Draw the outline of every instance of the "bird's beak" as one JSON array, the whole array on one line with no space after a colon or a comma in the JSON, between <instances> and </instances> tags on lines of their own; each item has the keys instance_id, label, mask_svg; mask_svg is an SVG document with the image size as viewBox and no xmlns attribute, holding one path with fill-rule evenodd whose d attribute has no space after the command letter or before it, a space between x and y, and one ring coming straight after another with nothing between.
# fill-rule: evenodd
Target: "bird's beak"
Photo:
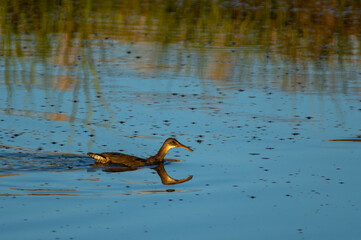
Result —
<instances>
[{"instance_id":1,"label":"bird's beak","mask_svg":"<svg viewBox=\"0 0 361 240\"><path fill-rule=\"evenodd\" d=\"M193 152L193 150L192 149L188 147L183 145L184 144L179 143L178 147L183 148L189 151Z\"/></svg>"}]
</instances>

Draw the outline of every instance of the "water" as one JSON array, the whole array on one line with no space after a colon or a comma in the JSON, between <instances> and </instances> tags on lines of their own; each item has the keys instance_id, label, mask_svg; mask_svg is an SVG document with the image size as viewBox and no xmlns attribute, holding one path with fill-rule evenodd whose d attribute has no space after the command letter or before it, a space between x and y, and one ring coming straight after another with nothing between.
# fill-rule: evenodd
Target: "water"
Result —
<instances>
[{"instance_id":1,"label":"water","mask_svg":"<svg viewBox=\"0 0 361 240\"><path fill-rule=\"evenodd\" d=\"M357 27L358 5L352 2L345 9L331 4L299 6L300 15L305 10L316 12L339 9L347 21L340 31L331 19L337 19L338 14L317 18L316 24L303 19L302 30L315 29L315 35L297 35L292 30L276 32L288 26L282 16L283 8L271 7L282 11L267 18L267 8L250 8L244 13L229 2L214 2L190 7L186 1L174 6L167 1L158 3L158 9L146 1L125 2L120 5L112 1L90 3L86 1L40 4L42 14L25 16L21 1L11 6L10 1L2 3L2 20L0 72L4 75L0 80L0 231L3 239L90 239L104 238L151 239L220 239L357 239L360 234L360 194L358 190L361 149L359 141L361 113L360 108L360 54ZM153 156L167 137L174 137L194 150L171 149L164 168L171 178L184 179L193 174L192 180L176 185L165 185L152 166L124 172L109 172L105 166L96 166L86 152L119 151L141 157ZM302 18L294 17L290 24L295 26ZM335 32L330 35L324 28L325 24ZM296 11L285 1L280 1L290 8L286 12ZM283 38L286 32L296 38ZM35 28L33 22L44 23ZM327 141L332 139L342 139L348 141ZM52 17L60 18L53 24ZM333 49L336 39L339 47ZM325 42L318 42L320 35ZM28 7L37 8L31 2Z\"/></svg>"}]
</instances>

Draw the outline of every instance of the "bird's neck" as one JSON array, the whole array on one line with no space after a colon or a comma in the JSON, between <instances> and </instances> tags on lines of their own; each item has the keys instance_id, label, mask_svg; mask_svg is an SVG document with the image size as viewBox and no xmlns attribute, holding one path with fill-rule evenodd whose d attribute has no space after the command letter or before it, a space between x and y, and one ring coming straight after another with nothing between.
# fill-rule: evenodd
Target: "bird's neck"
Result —
<instances>
[{"instance_id":1,"label":"bird's neck","mask_svg":"<svg viewBox=\"0 0 361 240\"><path fill-rule=\"evenodd\" d=\"M168 144L163 144L159 151L158 152L154 157L159 161L162 161L167 153L171 148Z\"/></svg>"}]
</instances>

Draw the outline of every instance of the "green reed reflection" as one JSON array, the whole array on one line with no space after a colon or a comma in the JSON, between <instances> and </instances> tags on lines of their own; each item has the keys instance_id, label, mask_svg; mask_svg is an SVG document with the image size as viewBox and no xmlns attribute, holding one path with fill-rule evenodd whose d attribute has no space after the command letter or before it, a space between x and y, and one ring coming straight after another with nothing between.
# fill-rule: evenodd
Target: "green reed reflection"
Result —
<instances>
[{"instance_id":1,"label":"green reed reflection","mask_svg":"<svg viewBox=\"0 0 361 240\"><path fill-rule=\"evenodd\" d=\"M102 101L106 107L106 102L102 97L97 70L96 62L107 62L112 51L104 42L110 39L118 44L128 44L147 43L149 48L156 46L164 53L150 57L156 65L136 66L139 70L156 71L161 67L172 68L172 72L182 71L181 64L193 50L197 57L186 64L198 66L197 75L203 78L222 80L251 73L255 69L236 67L235 62L228 64L232 59L241 59L243 64L250 66L256 62L261 66L268 61L281 62L289 59L297 63L307 71L326 63L328 68L343 61L359 65L361 49L360 38L361 6L358 0L351 1L272 0L208 1L128 0L123 1L107 0L57 0L5 0L0 2L0 51L4 80L7 90L9 103L15 90L14 83L21 83L30 94L35 84L41 85L44 90L69 91L74 91L73 120L77 111L76 100L80 92L85 93L88 104L88 114L87 119L91 119L92 108L91 103L92 98ZM165 57L171 44L177 44L181 49L178 53L176 65L170 67ZM301 80L288 79L289 74L277 82L288 90L298 90L296 82ZM233 53L228 50L245 47L253 50ZM220 48L227 49L211 55L207 50ZM89 85L94 85L97 97L90 93ZM262 53L263 58L253 56L255 52Z\"/></svg>"},{"instance_id":2,"label":"green reed reflection","mask_svg":"<svg viewBox=\"0 0 361 240\"><path fill-rule=\"evenodd\" d=\"M55 50L68 53L73 50L72 55L62 56L63 63L73 64L76 48L85 46L84 39L99 38L110 35L125 41L155 41L165 43L172 43L186 40L196 45L209 44L216 46L247 45L259 45L276 49L287 55L296 56L310 56L317 57L335 54L344 55L359 52L360 46L356 50L354 44L360 40L360 1L328 1L316 2L308 0L289 1L285 0L249 1L245 0L237 1L168 1L164 0L156 1L139 0L135 1L117 1L105 0L99 1L81 0L45 1L6 0L1 2L0 10L1 16L2 52L20 57L25 55L30 49L24 48L24 42L20 41L25 35L32 36L36 43L32 50L42 56L48 56ZM53 33L59 37L54 38Z\"/></svg>"}]
</instances>

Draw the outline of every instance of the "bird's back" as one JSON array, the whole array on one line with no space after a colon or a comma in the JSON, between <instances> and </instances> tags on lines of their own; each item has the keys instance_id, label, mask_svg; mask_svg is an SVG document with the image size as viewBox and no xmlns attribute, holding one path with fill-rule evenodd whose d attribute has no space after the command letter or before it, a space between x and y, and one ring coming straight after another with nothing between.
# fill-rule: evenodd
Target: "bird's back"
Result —
<instances>
[{"instance_id":1,"label":"bird's back","mask_svg":"<svg viewBox=\"0 0 361 240\"><path fill-rule=\"evenodd\" d=\"M112 152L106 152L101 154L99 154L109 161L109 163L118 164L124 165L124 166L132 168L140 167L146 165L146 160L144 159L129 155L120 153Z\"/></svg>"}]
</instances>

